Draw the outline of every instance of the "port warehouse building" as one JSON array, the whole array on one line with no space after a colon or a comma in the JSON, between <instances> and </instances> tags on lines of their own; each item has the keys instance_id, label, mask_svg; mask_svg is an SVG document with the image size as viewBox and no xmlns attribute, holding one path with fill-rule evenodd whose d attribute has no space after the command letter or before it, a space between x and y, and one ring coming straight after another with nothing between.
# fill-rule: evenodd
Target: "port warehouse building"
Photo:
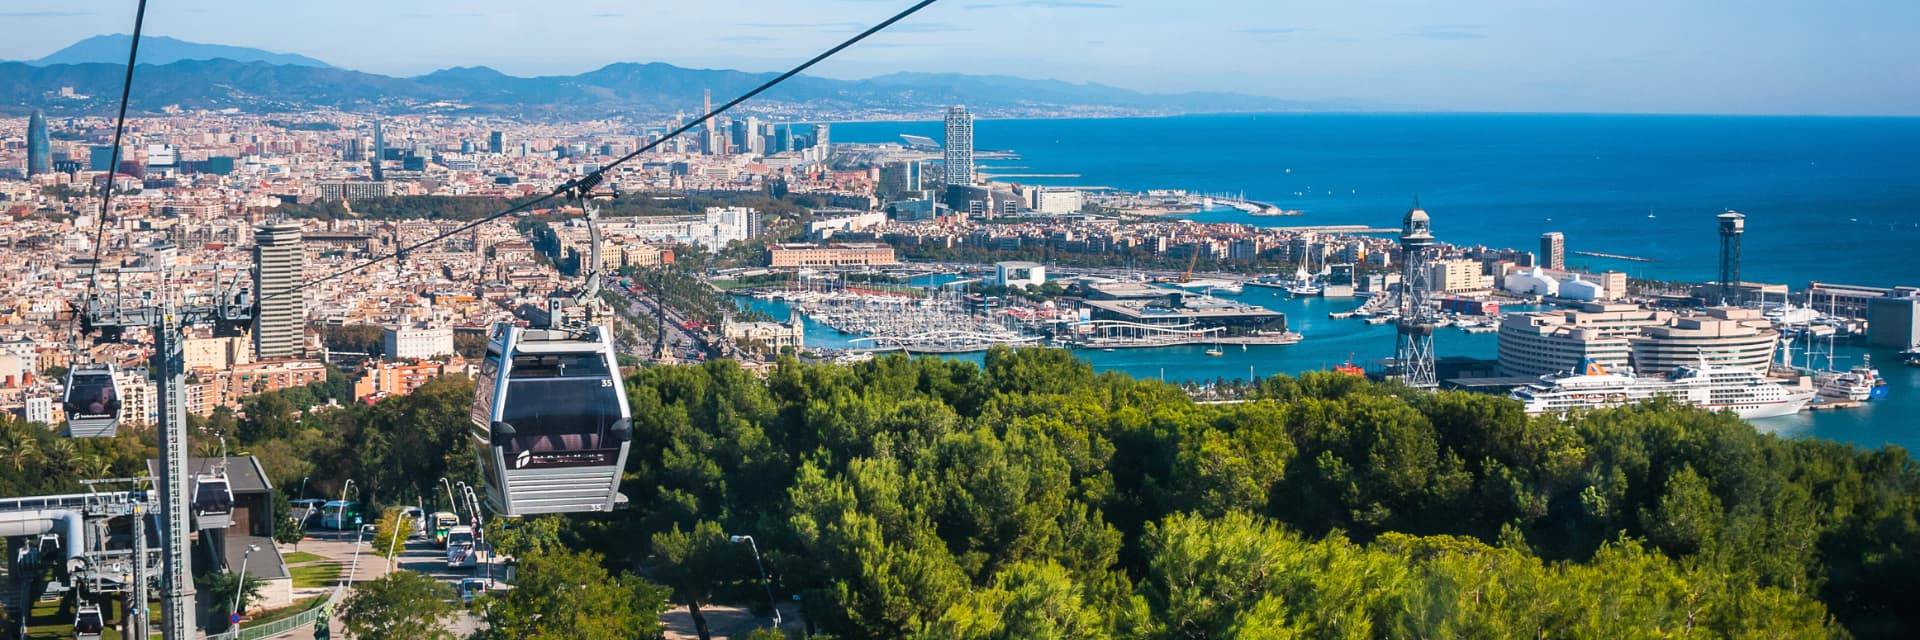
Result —
<instances>
[{"instance_id":1,"label":"port warehouse building","mask_svg":"<svg viewBox=\"0 0 1920 640\"><path fill-rule=\"evenodd\" d=\"M843 267L888 266L899 264L892 246L882 243L841 243L837 244L777 244L769 247L769 268L792 268L807 267L824 268Z\"/></svg>"},{"instance_id":2,"label":"port warehouse building","mask_svg":"<svg viewBox=\"0 0 1920 640\"><path fill-rule=\"evenodd\" d=\"M1632 367L1637 373L1649 375L1668 373L1677 367L1698 364L1703 357L1711 364L1749 368L1764 375L1775 356L1779 335L1759 312L1749 309L1714 307L1687 316L1625 304L1588 303L1576 309L1506 317L1499 326L1498 371L1502 376L1537 376L1576 369L1585 358L1611 368Z\"/></svg>"}]
</instances>

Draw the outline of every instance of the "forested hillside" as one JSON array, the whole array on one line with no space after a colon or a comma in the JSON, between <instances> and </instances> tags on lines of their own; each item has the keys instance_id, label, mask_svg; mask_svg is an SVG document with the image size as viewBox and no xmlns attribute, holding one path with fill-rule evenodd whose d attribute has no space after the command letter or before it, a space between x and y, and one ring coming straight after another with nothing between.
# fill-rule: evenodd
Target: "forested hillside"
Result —
<instances>
[{"instance_id":1,"label":"forested hillside","mask_svg":"<svg viewBox=\"0 0 1920 640\"><path fill-rule=\"evenodd\" d=\"M1094 372L1062 350L999 350L979 365L939 359L885 358L850 368L785 363L763 381L727 362L645 369L628 379L637 435L626 490L636 509L573 529L585 542L668 583L678 602L759 601L750 557L725 535L752 533L769 556L779 594L798 594L810 624L841 638L1224 638L1342 637L1903 636L1920 629L1920 612L1906 605L1919 590L1920 476L1906 451L1859 452L1830 442L1781 440L1732 417L1672 406L1622 409L1563 420L1527 417L1511 400L1463 393L1422 394L1333 374L1266 380L1257 402L1198 406L1169 385Z\"/></svg>"},{"instance_id":2,"label":"forested hillside","mask_svg":"<svg viewBox=\"0 0 1920 640\"><path fill-rule=\"evenodd\" d=\"M533 518L489 525L499 543L534 562L604 562L624 594L656 593L631 575L659 584L680 604L766 604L751 552L728 536L752 535L768 560L774 598L797 599L809 625L836 638L1751 637L1911 637L1919 628L1920 471L1905 450L1862 452L1828 441L1776 439L1733 417L1668 405L1603 411L1571 419L1528 418L1508 399L1460 393L1425 394L1330 373L1266 380L1251 403L1200 405L1163 383L1094 372L1062 350L997 350L982 365L942 359L890 357L851 367L786 363L759 378L730 361L639 369L627 377L636 434L625 487L633 508L609 514ZM194 426L259 457L283 492L333 496L348 476L377 504L439 503L438 479L475 480L465 431L471 383L444 377L409 395L371 404L307 410L331 392L319 387L262 395L237 418L224 410ZM150 431L75 443L36 425L0 419L0 487L9 495L73 489L63 478L133 474L152 447ZM655 609L636 594L634 611Z\"/></svg>"}]
</instances>

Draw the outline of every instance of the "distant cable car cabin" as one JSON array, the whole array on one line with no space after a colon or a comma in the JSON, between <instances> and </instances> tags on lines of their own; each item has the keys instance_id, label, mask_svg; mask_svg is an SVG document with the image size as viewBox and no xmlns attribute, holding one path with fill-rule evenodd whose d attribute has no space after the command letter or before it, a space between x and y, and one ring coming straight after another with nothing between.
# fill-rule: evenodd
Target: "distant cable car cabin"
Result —
<instances>
[{"instance_id":1,"label":"distant cable car cabin","mask_svg":"<svg viewBox=\"0 0 1920 640\"><path fill-rule=\"evenodd\" d=\"M68 371L63 406L68 422L69 435L73 437L112 437L116 434L122 403L122 397L113 366L105 364L76 364Z\"/></svg>"},{"instance_id":2,"label":"distant cable car cabin","mask_svg":"<svg viewBox=\"0 0 1920 640\"><path fill-rule=\"evenodd\" d=\"M532 329L497 324L478 378L472 418L473 431L488 502L497 513L510 517L534 514L610 511L619 500L618 483L628 453L631 431L628 406L618 372L610 331L605 326L585 326L578 330Z\"/></svg>"}]
</instances>

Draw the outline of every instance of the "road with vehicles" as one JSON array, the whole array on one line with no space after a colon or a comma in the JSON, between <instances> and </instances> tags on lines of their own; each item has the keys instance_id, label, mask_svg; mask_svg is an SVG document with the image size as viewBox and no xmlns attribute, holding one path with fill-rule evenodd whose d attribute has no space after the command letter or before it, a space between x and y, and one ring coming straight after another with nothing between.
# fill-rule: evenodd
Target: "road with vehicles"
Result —
<instances>
[{"instance_id":1,"label":"road with vehicles","mask_svg":"<svg viewBox=\"0 0 1920 640\"><path fill-rule=\"evenodd\" d=\"M665 315L664 329L666 333L666 346L669 354L673 359L683 362L697 362L705 359L707 351L706 340L689 327L693 326L688 319L668 306ZM625 304L627 314L638 321L648 323L649 328L655 325L658 308L650 293L643 288L620 286L616 280L611 288ZM642 356L651 356L653 344L637 345Z\"/></svg>"}]
</instances>

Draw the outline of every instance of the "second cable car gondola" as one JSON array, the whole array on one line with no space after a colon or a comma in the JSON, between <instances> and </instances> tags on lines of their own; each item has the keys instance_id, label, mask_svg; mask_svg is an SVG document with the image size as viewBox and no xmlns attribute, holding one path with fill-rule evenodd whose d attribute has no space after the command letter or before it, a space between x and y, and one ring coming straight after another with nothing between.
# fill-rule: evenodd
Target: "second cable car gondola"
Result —
<instances>
[{"instance_id":1,"label":"second cable car gondola","mask_svg":"<svg viewBox=\"0 0 1920 640\"><path fill-rule=\"evenodd\" d=\"M198 530L224 529L233 525L233 496L229 482L223 468L214 472L195 474L192 507L195 524Z\"/></svg>"},{"instance_id":2,"label":"second cable car gondola","mask_svg":"<svg viewBox=\"0 0 1920 640\"><path fill-rule=\"evenodd\" d=\"M91 604L84 604L77 607L73 624L74 636L77 640L98 640L102 638L106 626L104 617L99 606Z\"/></svg>"},{"instance_id":3,"label":"second cable car gondola","mask_svg":"<svg viewBox=\"0 0 1920 640\"><path fill-rule=\"evenodd\" d=\"M69 435L73 437L111 437L116 434L122 403L115 370L110 364L76 364L68 372L63 400L63 408L67 418Z\"/></svg>"},{"instance_id":4,"label":"second cable car gondola","mask_svg":"<svg viewBox=\"0 0 1920 640\"><path fill-rule=\"evenodd\" d=\"M590 325L579 329L529 329L501 323L495 328L477 383L472 416L474 437L488 502L497 513L508 517L534 514L609 511L619 502L618 483L628 452L631 431L627 401L621 383L610 333L605 326Z\"/></svg>"}]
</instances>

